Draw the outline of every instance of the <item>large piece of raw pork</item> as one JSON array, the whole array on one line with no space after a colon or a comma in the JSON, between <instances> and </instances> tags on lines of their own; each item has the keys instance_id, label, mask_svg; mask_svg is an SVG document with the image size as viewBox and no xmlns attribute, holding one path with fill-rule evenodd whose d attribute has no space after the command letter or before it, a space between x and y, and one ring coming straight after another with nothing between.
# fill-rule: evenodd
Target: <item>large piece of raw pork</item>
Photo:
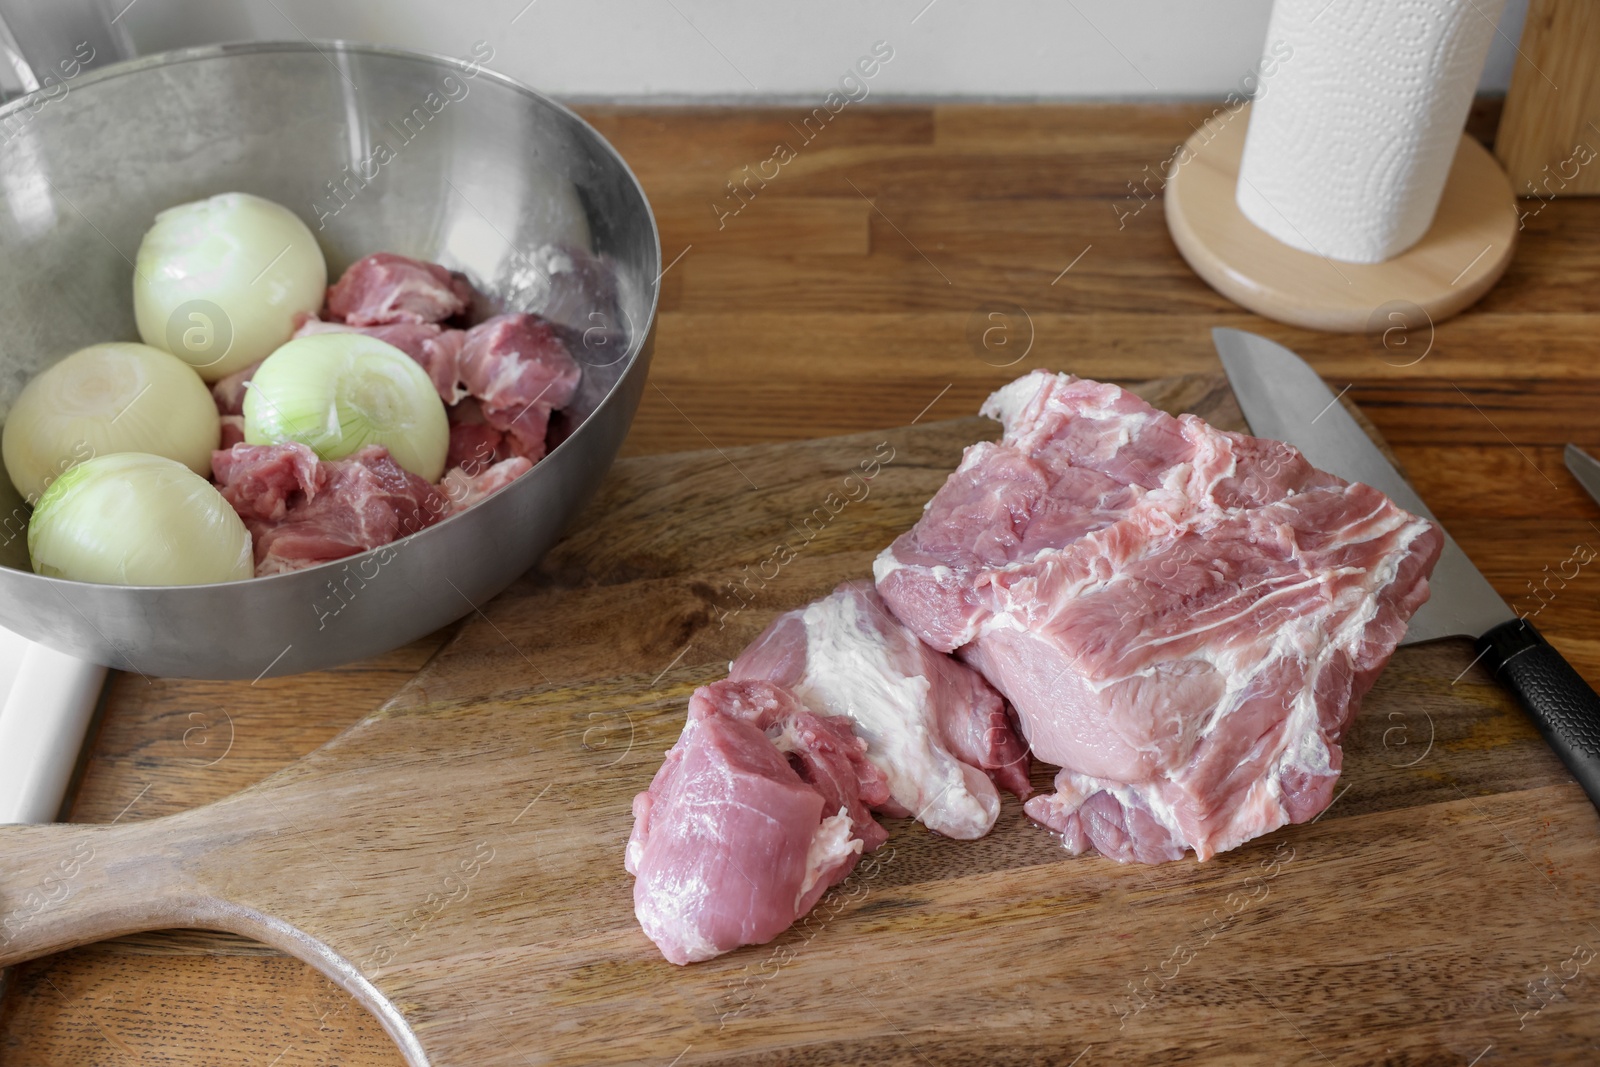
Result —
<instances>
[{"instance_id":1,"label":"large piece of raw pork","mask_svg":"<svg viewBox=\"0 0 1600 1067\"><path fill-rule=\"evenodd\" d=\"M1061 767L1054 794L1027 802L1029 816L1062 834L1073 853L1092 847L1120 862L1178 859L1189 848L1202 860L1289 822L1305 821L1327 807L1342 762L1338 739L1423 601L1442 539L1437 527L1400 509L1379 492L1314 469L1290 446L1215 429L1194 416L1170 417L1116 386L1036 371L991 395L982 412L1004 423L1001 441L973 445L917 523L875 561L878 589L894 613L934 648L957 652L1011 700L1035 756Z\"/></svg>"},{"instance_id":2,"label":"large piece of raw pork","mask_svg":"<svg viewBox=\"0 0 1600 1067\"><path fill-rule=\"evenodd\" d=\"M820 713L848 718L867 745L867 756L887 778L893 802L879 809L892 816L912 816L934 830L954 838L973 839L989 833L1001 808L996 783L1024 799L1029 791L1027 749L1014 732L1000 696L971 669L928 647L888 611L868 580L843 583L829 596L778 617L731 665L729 678L766 680L791 688L806 705Z\"/></svg>"}]
</instances>

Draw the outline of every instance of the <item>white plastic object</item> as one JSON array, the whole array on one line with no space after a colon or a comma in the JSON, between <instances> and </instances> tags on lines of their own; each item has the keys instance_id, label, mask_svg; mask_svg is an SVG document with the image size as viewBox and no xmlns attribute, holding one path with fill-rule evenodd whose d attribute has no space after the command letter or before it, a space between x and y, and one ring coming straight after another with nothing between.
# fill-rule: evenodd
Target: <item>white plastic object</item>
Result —
<instances>
[{"instance_id":1,"label":"white plastic object","mask_svg":"<svg viewBox=\"0 0 1600 1067\"><path fill-rule=\"evenodd\" d=\"M57 819L106 675L106 669L32 642L0 627L0 824L53 822Z\"/></svg>"}]
</instances>

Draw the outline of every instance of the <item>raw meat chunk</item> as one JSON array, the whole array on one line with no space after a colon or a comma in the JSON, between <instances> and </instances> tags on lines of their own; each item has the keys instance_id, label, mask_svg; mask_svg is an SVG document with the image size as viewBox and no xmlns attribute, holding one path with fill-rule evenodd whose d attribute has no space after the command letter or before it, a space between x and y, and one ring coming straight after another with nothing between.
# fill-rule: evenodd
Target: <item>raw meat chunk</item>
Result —
<instances>
[{"instance_id":1,"label":"raw meat chunk","mask_svg":"<svg viewBox=\"0 0 1600 1067\"><path fill-rule=\"evenodd\" d=\"M504 446L504 433L488 424L476 399L468 397L446 410L450 426L446 465L447 469L460 468L468 475L474 475L511 455L510 449Z\"/></svg>"},{"instance_id":2,"label":"raw meat chunk","mask_svg":"<svg viewBox=\"0 0 1600 1067\"><path fill-rule=\"evenodd\" d=\"M579 368L549 324L534 314L499 315L462 334L452 353L457 395L467 397L451 408L451 449L446 463L472 471L472 466L516 456L535 462L544 456L550 414L571 402L580 378Z\"/></svg>"},{"instance_id":3,"label":"raw meat chunk","mask_svg":"<svg viewBox=\"0 0 1600 1067\"><path fill-rule=\"evenodd\" d=\"M705 960L739 946L769 942L810 909L828 888L846 877L862 852L881 845L885 832L867 815L863 793L884 796L887 788L846 727L809 712L789 691L766 683L724 681L698 689L691 698L685 728L647 790L634 797L635 825L626 849L625 867L635 878L635 911L642 928L669 961L680 964Z\"/></svg>"},{"instance_id":4,"label":"raw meat chunk","mask_svg":"<svg viewBox=\"0 0 1600 1067\"><path fill-rule=\"evenodd\" d=\"M243 443L245 438L245 432L244 419L242 415L223 415L219 417L220 431L219 449L226 450L236 444Z\"/></svg>"},{"instance_id":5,"label":"raw meat chunk","mask_svg":"<svg viewBox=\"0 0 1600 1067\"><path fill-rule=\"evenodd\" d=\"M286 516L292 499L310 499L326 488L327 474L315 453L305 445L293 443L280 445L239 445L213 454L214 478L220 490L244 521L279 521Z\"/></svg>"},{"instance_id":6,"label":"raw meat chunk","mask_svg":"<svg viewBox=\"0 0 1600 1067\"><path fill-rule=\"evenodd\" d=\"M514 453L536 461L544 454L546 429L550 413L571 403L580 380L580 369L551 325L537 315L517 313L496 316L468 330L458 354L458 373L467 392L478 400L487 423L511 438L506 444Z\"/></svg>"},{"instance_id":7,"label":"raw meat chunk","mask_svg":"<svg viewBox=\"0 0 1600 1067\"><path fill-rule=\"evenodd\" d=\"M532 403L516 409L481 408L483 417L488 425L501 434L500 454L514 454L536 462L546 454L546 441L551 410L542 403Z\"/></svg>"},{"instance_id":8,"label":"raw meat chunk","mask_svg":"<svg viewBox=\"0 0 1600 1067\"><path fill-rule=\"evenodd\" d=\"M867 746L867 757L886 777L892 799L878 809L894 816L913 815L931 829L962 840L981 837L991 829L1000 809L997 783L1023 798L1029 793L1027 749L1014 732L1000 696L972 670L927 646L888 612L869 581L844 582L830 596L780 616L730 665L730 680L762 679L790 688L812 710L850 722Z\"/></svg>"},{"instance_id":9,"label":"raw meat chunk","mask_svg":"<svg viewBox=\"0 0 1600 1067\"><path fill-rule=\"evenodd\" d=\"M429 375L444 403L448 406L459 402L469 395L461 379L459 364L459 356L467 334L466 330L444 329L436 336L425 340L421 347L421 356L415 357Z\"/></svg>"},{"instance_id":10,"label":"raw meat chunk","mask_svg":"<svg viewBox=\"0 0 1600 1067\"><path fill-rule=\"evenodd\" d=\"M580 370L551 325L535 314L515 313L495 316L467 331L460 355L460 372L469 392L487 407L503 408L540 402L553 409L564 407L571 401L579 381Z\"/></svg>"},{"instance_id":11,"label":"raw meat chunk","mask_svg":"<svg viewBox=\"0 0 1600 1067\"><path fill-rule=\"evenodd\" d=\"M357 326L368 326L397 323L437 323L462 314L472 306L474 292L466 280L441 266L390 253L375 253L353 263L327 292L327 308L333 319Z\"/></svg>"},{"instance_id":12,"label":"raw meat chunk","mask_svg":"<svg viewBox=\"0 0 1600 1067\"><path fill-rule=\"evenodd\" d=\"M440 489L450 501L451 514L462 511L501 489L532 468L532 462L521 457L513 457L488 466L475 475L460 466L447 471L440 483Z\"/></svg>"},{"instance_id":13,"label":"raw meat chunk","mask_svg":"<svg viewBox=\"0 0 1600 1067\"><path fill-rule=\"evenodd\" d=\"M214 382L210 387L220 416L242 416L244 397L248 383L260 365L260 360Z\"/></svg>"},{"instance_id":14,"label":"raw meat chunk","mask_svg":"<svg viewBox=\"0 0 1600 1067\"><path fill-rule=\"evenodd\" d=\"M1173 418L1114 386L1036 371L993 394L982 410L1005 424L1001 441L973 445L915 526L878 557L877 587L891 609L936 649L955 650L1011 700L1035 756L1061 766L1054 795L1030 799L1025 809L1078 853L1091 846L1118 861L1158 862L1194 850L1201 860L1286 824L1311 819L1329 804L1342 759L1338 739L1427 595L1427 579L1443 541L1438 530L1370 488L1315 470L1290 446L1221 431L1190 415Z\"/></svg>"},{"instance_id":15,"label":"raw meat chunk","mask_svg":"<svg viewBox=\"0 0 1600 1067\"><path fill-rule=\"evenodd\" d=\"M305 568L383 545L436 523L450 512L450 503L437 488L397 465L383 446L369 445L344 460L320 461L308 447L294 443L278 445L238 445L213 453L213 475L222 494L234 507L252 534L257 577Z\"/></svg>"},{"instance_id":16,"label":"raw meat chunk","mask_svg":"<svg viewBox=\"0 0 1600 1067\"><path fill-rule=\"evenodd\" d=\"M642 928L669 961L680 965L708 959L743 944L763 943L780 934L813 904L826 884L815 872L817 861L830 867L847 864L856 853L843 846L848 836L848 816L842 812L824 819L822 796L804 783L760 730L745 722L714 715L690 719L651 787L634 799L635 828L627 853L627 868L635 877L635 911Z\"/></svg>"}]
</instances>

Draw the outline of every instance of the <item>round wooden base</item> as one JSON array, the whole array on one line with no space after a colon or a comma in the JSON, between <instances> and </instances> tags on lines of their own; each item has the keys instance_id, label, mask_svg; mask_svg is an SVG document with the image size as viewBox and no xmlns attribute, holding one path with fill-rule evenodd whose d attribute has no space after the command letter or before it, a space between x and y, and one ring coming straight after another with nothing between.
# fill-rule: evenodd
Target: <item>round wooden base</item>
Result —
<instances>
[{"instance_id":1,"label":"round wooden base","mask_svg":"<svg viewBox=\"0 0 1600 1067\"><path fill-rule=\"evenodd\" d=\"M1507 267L1517 234L1517 214L1511 185L1486 148L1463 134L1432 226L1417 244L1390 260L1375 264L1347 263L1288 247L1249 221L1236 205L1235 190L1248 121L1245 109L1224 124L1203 128L1189 139L1187 161L1176 166L1164 189L1168 228L1180 252L1199 276L1222 294L1263 316L1307 328L1339 332L1379 332L1399 322L1397 311L1414 328L1418 308L1432 323L1444 320L1469 306L1489 289Z\"/></svg>"}]
</instances>

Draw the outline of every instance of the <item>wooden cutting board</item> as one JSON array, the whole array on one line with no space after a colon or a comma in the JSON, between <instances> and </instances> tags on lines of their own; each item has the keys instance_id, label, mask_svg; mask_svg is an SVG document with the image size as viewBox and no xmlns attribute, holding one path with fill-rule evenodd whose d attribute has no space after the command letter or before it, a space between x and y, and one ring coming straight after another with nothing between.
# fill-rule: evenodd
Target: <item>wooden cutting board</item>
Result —
<instances>
[{"instance_id":1,"label":"wooden cutting board","mask_svg":"<svg viewBox=\"0 0 1600 1067\"><path fill-rule=\"evenodd\" d=\"M1399 651L1346 736L1344 781L1319 821L1281 830L1210 862L1122 867L1093 855L1071 858L1008 798L995 832L977 843L942 840L910 821L890 821L891 840L782 938L685 969L664 962L636 926L622 857L632 802L680 731L688 693L715 678L769 619L869 570L874 554L913 521L969 443L998 429L978 418L816 441L619 461L595 504L541 568L484 608L394 700L320 750L252 788L209 807L132 825L0 827L0 965L135 929L187 926L237 931L307 959L376 1013L414 1064L702 1064L1485 1063L1595 1061L1600 1022L1589 1006L1600 947L1600 818L1460 641ZM1192 376L1140 390L1164 407L1243 427L1222 379Z\"/></svg>"}]
</instances>

